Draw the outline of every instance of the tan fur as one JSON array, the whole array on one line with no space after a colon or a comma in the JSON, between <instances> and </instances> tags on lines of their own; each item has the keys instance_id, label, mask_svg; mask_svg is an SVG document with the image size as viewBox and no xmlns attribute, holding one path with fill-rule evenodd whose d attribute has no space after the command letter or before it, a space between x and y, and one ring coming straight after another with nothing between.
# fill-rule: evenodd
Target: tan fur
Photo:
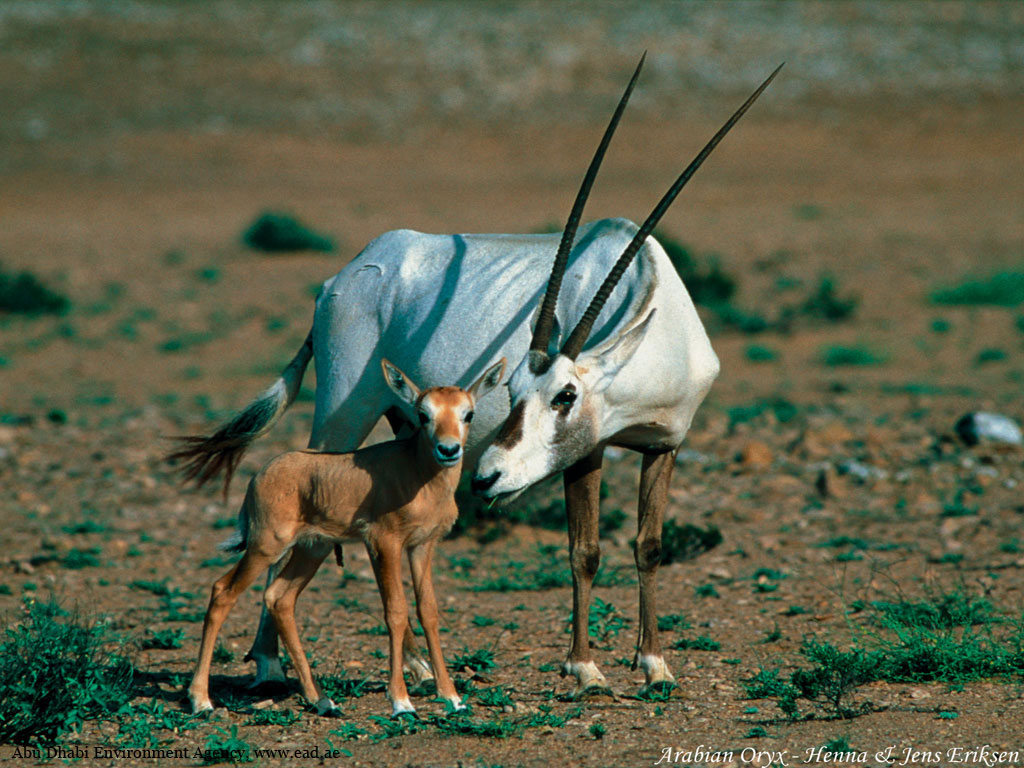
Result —
<instances>
[{"instance_id":1,"label":"tan fur","mask_svg":"<svg viewBox=\"0 0 1024 768\"><path fill-rule=\"evenodd\" d=\"M251 481L240 517L244 524L245 555L214 587L205 620L197 667L188 692L194 711L213 708L208 695L209 670L218 631L237 598L265 569L292 551L286 566L265 592L265 601L295 667L305 697L323 713L334 708L314 680L299 639L294 614L296 600L334 543L362 539L371 559L384 607L391 657L388 693L396 712L412 711L402 673L403 645L408 626L408 610L401 578L401 554L408 551L419 618L424 630L439 695L458 706L459 700L441 654L437 610L431 579L431 563L435 545L458 518L454 495L461 470L461 450L469 433L465 415L473 409L478 386L487 379L485 393L500 381L505 359L484 374L468 391L453 387L432 388L421 393L395 368L397 393L430 418L411 438L379 444L351 453L326 453L309 450L288 452L270 461ZM442 466L437 455L438 446L459 449L457 460ZM316 542L316 546L292 548L297 542Z\"/></svg>"}]
</instances>

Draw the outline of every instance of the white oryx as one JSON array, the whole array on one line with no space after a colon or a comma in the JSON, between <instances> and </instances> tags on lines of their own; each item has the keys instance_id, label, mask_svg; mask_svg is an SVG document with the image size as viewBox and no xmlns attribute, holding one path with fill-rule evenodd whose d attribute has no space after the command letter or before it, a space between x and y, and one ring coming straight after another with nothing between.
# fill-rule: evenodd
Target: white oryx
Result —
<instances>
[{"instance_id":1,"label":"white oryx","mask_svg":"<svg viewBox=\"0 0 1024 768\"><path fill-rule=\"evenodd\" d=\"M473 490L484 497L510 500L532 484L564 470L573 588L572 645L562 672L576 678L573 696L609 687L590 655L587 632L591 585L599 564L598 497L603 449L609 444L643 453L635 556L639 577L640 627L634 664L645 672L645 687L671 685L674 680L662 657L656 626L655 585L663 517L674 458L695 413L719 371L719 363L689 295L663 249L650 234L675 197L711 151L777 74L773 72L698 154L639 228L625 219L605 220L579 226L583 206L604 154L642 66L642 59L612 118L588 170L562 235L433 235L404 230L384 233L319 290L311 333L276 383L210 437L190 437L174 457L187 460L186 476L203 483L225 469L228 480L247 446L270 428L294 399L310 357L315 359L318 386L310 448L334 451L355 451L383 413L397 431L403 421L395 397L377 373L381 358L388 358L419 382L469 384L500 357L519 362L508 381L509 403L494 397L480 403L465 454L467 467L480 457ZM257 682L282 678L273 626L264 615L250 656L257 662ZM430 668L415 651L407 629L405 667L419 680L431 678ZM326 558L331 545L310 541L302 557Z\"/></svg>"}]
</instances>

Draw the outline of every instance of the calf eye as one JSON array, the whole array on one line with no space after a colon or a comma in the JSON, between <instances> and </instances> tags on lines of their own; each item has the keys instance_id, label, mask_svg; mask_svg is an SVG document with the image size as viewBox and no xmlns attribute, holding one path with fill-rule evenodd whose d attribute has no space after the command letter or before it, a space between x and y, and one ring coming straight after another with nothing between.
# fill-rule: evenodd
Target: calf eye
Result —
<instances>
[{"instance_id":1,"label":"calf eye","mask_svg":"<svg viewBox=\"0 0 1024 768\"><path fill-rule=\"evenodd\" d=\"M468 411L470 412L467 412L464 418L465 422L468 423L472 422L474 416L474 412L472 411Z\"/></svg>"},{"instance_id":2,"label":"calf eye","mask_svg":"<svg viewBox=\"0 0 1024 768\"><path fill-rule=\"evenodd\" d=\"M421 425L425 425L428 423L429 419L428 415L425 412L421 411L418 414L419 421Z\"/></svg>"},{"instance_id":3,"label":"calf eye","mask_svg":"<svg viewBox=\"0 0 1024 768\"><path fill-rule=\"evenodd\" d=\"M558 409L566 409L570 408L577 398L577 394L573 390L566 388L557 393L551 402L551 407Z\"/></svg>"}]
</instances>

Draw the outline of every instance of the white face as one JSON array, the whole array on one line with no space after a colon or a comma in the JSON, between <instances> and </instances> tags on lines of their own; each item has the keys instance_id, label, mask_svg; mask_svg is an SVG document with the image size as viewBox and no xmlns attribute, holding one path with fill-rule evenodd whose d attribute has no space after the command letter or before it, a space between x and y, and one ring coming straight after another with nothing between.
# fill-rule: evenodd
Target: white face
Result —
<instances>
[{"instance_id":1,"label":"white face","mask_svg":"<svg viewBox=\"0 0 1024 768\"><path fill-rule=\"evenodd\" d=\"M528 353L509 379L508 386L512 409L494 441L481 456L472 483L473 492L486 498L510 501L531 485L568 467L591 453L600 442L605 406L605 392L621 369L633 356L645 336L655 311L651 310L644 319L618 337L574 361L563 355L533 357L533 370L530 365L532 353Z\"/></svg>"},{"instance_id":2,"label":"white face","mask_svg":"<svg viewBox=\"0 0 1024 768\"><path fill-rule=\"evenodd\" d=\"M561 355L555 355L547 369L537 373L530 370L528 356L511 375L508 386L512 406L511 412L495 440L481 456L473 483L474 491L486 498L513 499L532 484L566 468L588 454L596 447L598 435L598 405L593 396L593 377L588 369Z\"/></svg>"}]
</instances>

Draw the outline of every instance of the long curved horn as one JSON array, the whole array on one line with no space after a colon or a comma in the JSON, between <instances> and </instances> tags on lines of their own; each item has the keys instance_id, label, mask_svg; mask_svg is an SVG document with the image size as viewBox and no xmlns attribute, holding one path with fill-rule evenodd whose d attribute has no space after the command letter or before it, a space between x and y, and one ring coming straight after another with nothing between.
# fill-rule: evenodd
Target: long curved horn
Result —
<instances>
[{"instance_id":1,"label":"long curved horn","mask_svg":"<svg viewBox=\"0 0 1024 768\"><path fill-rule=\"evenodd\" d=\"M607 148L629 99L644 63L646 55L646 50L640 60L612 117L592 160L579 190L567 222L558 248L529 349L546 354L554 324L555 310L560 289L569 256L585 204Z\"/></svg>"},{"instance_id":2,"label":"long curved horn","mask_svg":"<svg viewBox=\"0 0 1024 768\"><path fill-rule=\"evenodd\" d=\"M718 131L671 186L645 221L617 261L595 295L578 324L567 339L561 351L564 356L574 360L580 353L605 303L638 251L682 189L722 139L766 88L782 68L784 62L770 75Z\"/></svg>"}]
</instances>

